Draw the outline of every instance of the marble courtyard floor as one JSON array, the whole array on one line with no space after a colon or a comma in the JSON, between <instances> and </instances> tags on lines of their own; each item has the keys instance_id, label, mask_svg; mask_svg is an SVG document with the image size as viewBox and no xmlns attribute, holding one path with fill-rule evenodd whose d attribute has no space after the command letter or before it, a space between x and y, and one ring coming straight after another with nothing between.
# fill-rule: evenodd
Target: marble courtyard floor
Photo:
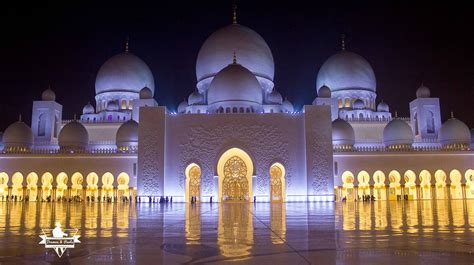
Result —
<instances>
[{"instance_id":1,"label":"marble courtyard floor","mask_svg":"<svg viewBox=\"0 0 474 265\"><path fill-rule=\"evenodd\" d=\"M0 264L163 264L326 264L474 264L474 200L432 200L434 201L331 203L244 204L240 203L214 204L205 203L196 205L178 204L162 205L158 204L66 203L40 203L0 202ZM44 245L38 245L42 229L54 228L56 220L60 222L63 228L78 228L81 242L65 252L62 258L58 258L53 250L46 250Z\"/></svg>"}]
</instances>

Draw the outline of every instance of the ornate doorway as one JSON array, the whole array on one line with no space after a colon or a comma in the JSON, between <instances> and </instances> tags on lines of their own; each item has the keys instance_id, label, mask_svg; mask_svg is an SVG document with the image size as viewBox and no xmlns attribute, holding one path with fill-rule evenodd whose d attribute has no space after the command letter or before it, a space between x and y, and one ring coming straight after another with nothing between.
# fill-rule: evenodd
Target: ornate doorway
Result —
<instances>
[{"instance_id":1,"label":"ornate doorway","mask_svg":"<svg viewBox=\"0 0 474 265\"><path fill-rule=\"evenodd\" d=\"M249 201L248 182L246 178L247 168L246 164L239 156L233 156L227 160L224 166L223 194L223 201Z\"/></svg>"},{"instance_id":2,"label":"ornate doorway","mask_svg":"<svg viewBox=\"0 0 474 265\"><path fill-rule=\"evenodd\" d=\"M283 166L279 163L274 163L270 168L270 201L273 202L284 202L285 200L285 170Z\"/></svg>"},{"instance_id":3,"label":"ornate doorway","mask_svg":"<svg viewBox=\"0 0 474 265\"><path fill-rule=\"evenodd\" d=\"M201 169L197 164L193 163L189 165L188 165L185 172L186 178L186 202L191 202L193 197L196 201L194 202L196 202L200 201L201 181Z\"/></svg>"},{"instance_id":4,"label":"ornate doorway","mask_svg":"<svg viewBox=\"0 0 474 265\"><path fill-rule=\"evenodd\" d=\"M231 148L222 154L217 163L218 183L218 202L229 201L246 202L251 201L253 197L252 187L252 178L254 171L254 166L251 158L246 152L238 148Z\"/></svg>"}]
</instances>

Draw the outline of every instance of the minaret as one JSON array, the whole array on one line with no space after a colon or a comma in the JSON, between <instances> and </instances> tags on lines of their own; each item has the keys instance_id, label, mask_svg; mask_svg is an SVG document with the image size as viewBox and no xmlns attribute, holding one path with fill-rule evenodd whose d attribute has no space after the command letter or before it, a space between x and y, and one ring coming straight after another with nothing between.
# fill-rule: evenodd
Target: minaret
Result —
<instances>
[{"instance_id":1,"label":"minaret","mask_svg":"<svg viewBox=\"0 0 474 265\"><path fill-rule=\"evenodd\" d=\"M233 24L237 24L237 4L234 4L233 7Z\"/></svg>"},{"instance_id":2,"label":"minaret","mask_svg":"<svg viewBox=\"0 0 474 265\"><path fill-rule=\"evenodd\" d=\"M346 34L342 34L341 37L341 45L342 51L345 51L346 50L345 35Z\"/></svg>"},{"instance_id":3,"label":"minaret","mask_svg":"<svg viewBox=\"0 0 474 265\"><path fill-rule=\"evenodd\" d=\"M125 53L128 53L129 51L129 36L127 35L125 43Z\"/></svg>"},{"instance_id":4,"label":"minaret","mask_svg":"<svg viewBox=\"0 0 474 265\"><path fill-rule=\"evenodd\" d=\"M35 145L53 145L57 143L57 138L61 127L62 117L62 105L56 102L56 96L54 92L51 88L51 86L47 86L49 87L42 93L42 99L33 102L32 115L31 126L32 130L35 140Z\"/></svg>"},{"instance_id":5,"label":"minaret","mask_svg":"<svg viewBox=\"0 0 474 265\"><path fill-rule=\"evenodd\" d=\"M417 98L415 100L411 101L409 105L410 109L410 114L411 126L416 139L431 138L437 138L438 132L441 126L441 122L440 107L439 98L431 97L430 89L423 84L417 89L416 94Z\"/></svg>"}]
</instances>

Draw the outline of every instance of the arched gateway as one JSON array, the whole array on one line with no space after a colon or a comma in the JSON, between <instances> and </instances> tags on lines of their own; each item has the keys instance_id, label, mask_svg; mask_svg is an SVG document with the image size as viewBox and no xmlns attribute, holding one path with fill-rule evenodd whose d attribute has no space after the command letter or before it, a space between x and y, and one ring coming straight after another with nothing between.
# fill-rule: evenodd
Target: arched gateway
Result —
<instances>
[{"instance_id":1,"label":"arched gateway","mask_svg":"<svg viewBox=\"0 0 474 265\"><path fill-rule=\"evenodd\" d=\"M232 148L223 153L218 162L217 169L219 178L218 181L218 201L250 201L253 196L252 193L252 184L253 164L249 154L238 148Z\"/></svg>"}]
</instances>

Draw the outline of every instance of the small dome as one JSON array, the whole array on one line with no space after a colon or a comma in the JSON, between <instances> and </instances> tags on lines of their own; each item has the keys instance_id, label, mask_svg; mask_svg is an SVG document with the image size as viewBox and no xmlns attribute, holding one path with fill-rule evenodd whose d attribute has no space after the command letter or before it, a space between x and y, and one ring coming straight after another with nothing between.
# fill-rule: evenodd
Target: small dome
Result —
<instances>
[{"instance_id":1,"label":"small dome","mask_svg":"<svg viewBox=\"0 0 474 265\"><path fill-rule=\"evenodd\" d=\"M208 103L209 105L222 103L236 101L240 103L245 102L256 104L262 104L262 89L254 74L240 64L233 63L221 70L215 77L209 86L208 97Z\"/></svg>"},{"instance_id":2,"label":"small dome","mask_svg":"<svg viewBox=\"0 0 474 265\"><path fill-rule=\"evenodd\" d=\"M377 111L380 112L389 112L389 108L388 104L382 101L377 105Z\"/></svg>"},{"instance_id":3,"label":"small dome","mask_svg":"<svg viewBox=\"0 0 474 265\"><path fill-rule=\"evenodd\" d=\"M88 145L89 139L88 133L86 129L79 121L73 120L64 126L59 133L58 142L61 149L86 149Z\"/></svg>"},{"instance_id":4,"label":"small dome","mask_svg":"<svg viewBox=\"0 0 474 265\"><path fill-rule=\"evenodd\" d=\"M376 90L376 80L374 72L368 61L361 56L355 53L343 50L327 59L320 69L317 76L317 90L321 89L325 84L330 88L332 92L343 90L352 90L357 89L375 92Z\"/></svg>"},{"instance_id":5,"label":"small dome","mask_svg":"<svg viewBox=\"0 0 474 265\"><path fill-rule=\"evenodd\" d=\"M441 125L438 135L439 141L442 145L459 144L464 144L469 145L471 141L471 133L469 129L465 123L455 118L451 118Z\"/></svg>"},{"instance_id":6,"label":"small dome","mask_svg":"<svg viewBox=\"0 0 474 265\"><path fill-rule=\"evenodd\" d=\"M413 144L414 138L412 130L408 123L400 119L395 118L388 123L385 127L383 131L383 141L386 147L387 146L400 145L404 146Z\"/></svg>"},{"instance_id":7,"label":"small dome","mask_svg":"<svg viewBox=\"0 0 474 265\"><path fill-rule=\"evenodd\" d=\"M360 99L356 99L353 105L353 108L356 109L364 109L365 107L365 106L364 102Z\"/></svg>"},{"instance_id":8,"label":"small dome","mask_svg":"<svg viewBox=\"0 0 474 265\"><path fill-rule=\"evenodd\" d=\"M419 98L429 98L430 96L430 89L422 84L417 90L416 93L416 97Z\"/></svg>"},{"instance_id":9,"label":"small dome","mask_svg":"<svg viewBox=\"0 0 474 265\"><path fill-rule=\"evenodd\" d=\"M198 82L197 87L201 92L205 90L214 76L228 65L232 60L232 55L235 51L239 59L239 63L254 74L261 83L261 87L266 87L270 92L273 87L274 67L274 60L270 48L262 37L256 32L249 28L239 24L232 24L219 29L208 37L200 49L197 59L196 66L196 75Z\"/></svg>"},{"instance_id":10,"label":"small dome","mask_svg":"<svg viewBox=\"0 0 474 265\"><path fill-rule=\"evenodd\" d=\"M283 100L283 99L280 93L274 89L270 94L268 94L267 98L267 102L270 104L274 104L281 105Z\"/></svg>"},{"instance_id":11,"label":"small dome","mask_svg":"<svg viewBox=\"0 0 474 265\"><path fill-rule=\"evenodd\" d=\"M282 108L283 112L290 113L294 112L294 107L292 103L287 99L285 99L282 103Z\"/></svg>"},{"instance_id":12,"label":"small dome","mask_svg":"<svg viewBox=\"0 0 474 265\"><path fill-rule=\"evenodd\" d=\"M132 119L122 124L117 131L116 136L116 144L118 148L129 147L134 147L138 146L138 123Z\"/></svg>"},{"instance_id":13,"label":"small dome","mask_svg":"<svg viewBox=\"0 0 474 265\"><path fill-rule=\"evenodd\" d=\"M139 93L143 87L148 86L153 93L155 88L153 74L145 62L131 53L125 52L116 55L107 60L101 67L98 72L95 83L96 95L106 92L132 92Z\"/></svg>"},{"instance_id":14,"label":"small dome","mask_svg":"<svg viewBox=\"0 0 474 265\"><path fill-rule=\"evenodd\" d=\"M26 148L28 149L32 147L34 142L34 137L31 128L22 121L18 121L8 126L3 135L2 140L5 148L13 147L14 148L18 147L19 148Z\"/></svg>"},{"instance_id":15,"label":"small dome","mask_svg":"<svg viewBox=\"0 0 474 265\"><path fill-rule=\"evenodd\" d=\"M88 104L83 107L83 114L93 114L95 113L95 109L94 108L90 103L90 101Z\"/></svg>"},{"instance_id":16,"label":"small dome","mask_svg":"<svg viewBox=\"0 0 474 265\"><path fill-rule=\"evenodd\" d=\"M56 97L55 92L50 88L52 87L48 87L47 89L42 92L42 100L45 101L55 101Z\"/></svg>"},{"instance_id":17,"label":"small dome","mask_svg":"<svg viewBox=\"0 0 474 265\"><path fill-rule=\"evenodd\" d=\"M142 99L149 99L153 98L153 93L150 88L149 88L146 86L142 88L139 93L139 98Z\"/></svg>"},{"instance_id":18,"label":"small dome","mask_svg":"<svg viewBox=\"0 0 474 265\"><path fill-rule=\"evenodd\" d=\"M355 133L353 127L346 121L342 119L338 118L332 122L332 139L333 145L353 146L355 142Z\"/></svg>"},{"instance_id":19,"label":"small dome","mask_svg":"<svg viewBox=\"0 0 474 265\"><path fill-rule=\"evenodd\" d=\"M329 87L325 85L323 85L318 91L318 97L325 98L331 98L331 91Z\"/></svg>"},{"instance_id":20,"label":"small dome","mask_svg":"<svg viewBox=\"0 0 474 265\"><path fill-rule=\"evenodd\" d=\"M180 113L185 113L186 111L187 106L188 108L188 104L186 100L184 100L178 105L177 112Z\"/></svg>"},{"instance_id":21,"label":"small dome","mask_svg":"<svg viewBox=\"0 0 474 265\"><path fill-rule=\"evenodd\" d=\"M117 102L118 101L110 101L107 103L107 107L106 110L109 111L117 111L119 110L119 106Z\"/></svg>"},{"instance_id":22,"label":"small dome","mask_svg":"<svg viewBox=\"0 0 474 265\"><path fill-rule=\"evenodd\" d=\"M188 100L188 104L191 105L199 105L204 104L204 98L203 94L199 93L196 89L194 92L189 95Z\"/></svg>"}]
</instances>

